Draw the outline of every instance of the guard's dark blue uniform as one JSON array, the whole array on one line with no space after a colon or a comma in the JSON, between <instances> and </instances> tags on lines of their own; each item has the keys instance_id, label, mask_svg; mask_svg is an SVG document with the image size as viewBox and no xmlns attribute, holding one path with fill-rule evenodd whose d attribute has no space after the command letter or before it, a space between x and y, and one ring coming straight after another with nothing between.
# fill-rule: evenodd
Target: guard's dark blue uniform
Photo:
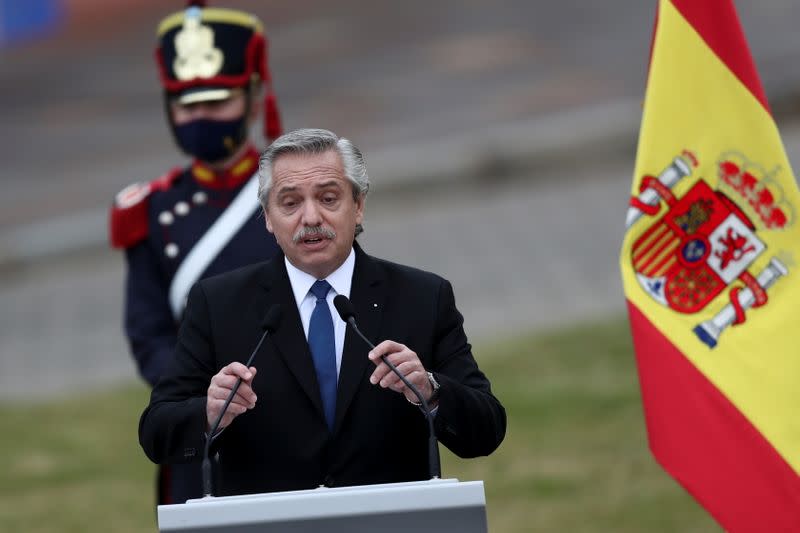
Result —
<instances>
[{"instance_id":1,"label":"guard's dark blue uniform","mask_svg":"<svg viewBox=\"0 0 800 533\"><path fill-rule=\"evenodd\" d=\"M253 14L234 9L205 7L206 1L188 0L186 9L168 15L158 24L155 56L168 122L177 145L195 160L188 169L177 169L150 183L133 184L118 194L111 212L110 229L112 246L125 250L127 269L124 328L141 376L152 386L157 382L172 355L189 285L199 279L272 257L278 249L258 209L255 191L249 207L224 213L242 189L251 194L248 182L257 169L258 153L247 141L257 99L262 97L264 137L268 143L282 134L280 116L268 65L268 43L262 22ZM178 464L159 468L158 504L170 504L201 496L202 486L199 466ZM223 240L212 230L214 241L224 243L219 252L201 245L197 253L187 256L223 213L226 227L240 229ZM227 104L243 96L247 100L244 112L236 117ZM229 222L228 213L236 212L250 215L241 227ZM225 173L216 173L203 162L225 162ZM195 261L201 252L211 262ZM176 278L179 289L169 290ZM180 265L200 265L197 269Z\"/></svg>"},{"instance_id":2,"label":"guard's dark blue uniform","mask_svg":"<svg viewBox=\"0 0 800 533\"><path fill-rule=\"evenodd\" d=\"M125 307L125 330L140 373L151 386L155 384L172 355L177 338L179 322L173 315L168 298L169 288L177 270L191 249L225 210L257 169L258 153L252 149L224 175L215 175L208 167L197 161L189 168L175 171L151 183L128 188L119 195L111 214L111 245L125 249L127 268ZM266 229L263 214L256 208L244 224L225 245L201 275L202 278L270 258L279 250L274 238ZM178 502L201 496L201 480L198 465L174 465L169 480L161 480L170 486L169 501Z\"/></svg>"}]
</instances>

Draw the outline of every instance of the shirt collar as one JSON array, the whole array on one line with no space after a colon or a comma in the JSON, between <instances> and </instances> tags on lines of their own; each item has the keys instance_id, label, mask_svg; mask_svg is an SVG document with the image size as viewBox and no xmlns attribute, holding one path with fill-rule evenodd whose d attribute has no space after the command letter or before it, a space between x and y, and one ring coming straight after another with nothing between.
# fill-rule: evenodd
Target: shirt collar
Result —
<instances>
[{"instance_id":1,"label":"shirt collar","mask_svg":"<svg viewBox=\"0 0 800 533\"><path fill-rule=\"evenodd\" d=\"M337 295L343 295L349 298L351 287L355 263L355 253L352 248L348 256L342 265L324 279L329 283ZM308 294L313 284L317 279L313 276L299 269L292 264L286 256L284 256L285 263L289 279L298 309Z\"/></svg>"}]
</instances>

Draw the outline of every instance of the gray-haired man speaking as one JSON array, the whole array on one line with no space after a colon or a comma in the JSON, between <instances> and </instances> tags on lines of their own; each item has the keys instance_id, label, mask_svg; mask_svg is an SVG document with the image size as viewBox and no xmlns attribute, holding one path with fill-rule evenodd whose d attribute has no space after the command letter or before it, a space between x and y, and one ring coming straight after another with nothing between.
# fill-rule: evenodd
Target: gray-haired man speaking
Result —
<instances>
[{"instance_id":1,"label":"gray-haired man speaking","mask_svg":"<svg viewBox=\"0 0 800 533\"><path fill-rule=\"evenodd\" d=\"M437 275L368 256L354 240L362 225L369 182L362 154L351 142L325 130L294 130L276 140L261 157L259 194L268 228L284 253L272 260L202 281L192 289L172 366L156 387L140 422L140 443L153 462L200 462L206 435L239 377L243 380L214 437L213 450L220 453L221 495L417 480L428 478L427 426L416 396L379 358L385 355L435 410L435 432L441 443L461 457L485 456L497 448L505 435L506 413L473 358L450 283ZM339 294L351 299L361 331L378 346L371 350L340 319L331 302ZM252 368L242 364L260 337L262 316L277 303L284 318L258 352Z\"/></svg>"}]
</instances>

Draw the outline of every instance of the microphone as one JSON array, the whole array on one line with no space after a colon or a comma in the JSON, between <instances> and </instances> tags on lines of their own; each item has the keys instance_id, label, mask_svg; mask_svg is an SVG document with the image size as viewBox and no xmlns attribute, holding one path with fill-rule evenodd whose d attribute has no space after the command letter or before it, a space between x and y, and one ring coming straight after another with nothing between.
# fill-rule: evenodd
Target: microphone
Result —
<instances>
[{"instance_id":1,"label":"microphone","mask_svg":"<svg viewBox=\"0 0 800 533\"><path fill-rule=\"evenodd\" d=\"M242 382L242 378L239 377L227 398L219 414L210 429L205 443L202 466L203 497L213 497L211 473L210 450L210 446L225 413ZM282 316L282 310L280 304L273 304L268 310L260 324L263 333L254 350L245 364L246 367L250 367L263 342L269 333L274 333L280 323Z\"/></svg>"},{"instance_id":2,"label":"microphone","mask_svg":"<svg viewBox=\"0 0 800 533\"><path fill-rule=\"evenodd\" d=\"M415 395L419 401L423 410L428 424L429 436L429 448L428 453L429 467L429 471L431 479L437 479L441 477L440 461L438 443L435 435L433 415L428 403L418 389L398 370L396 366L383 355L380 355L381 359L401 380ZM333 301L335 307L342 320L346 322L371 349L375 349L375 345L360 331L356 324L355 315L355 310L350 300L345 295L337 295Z\"/></svg>"}]
</instances>

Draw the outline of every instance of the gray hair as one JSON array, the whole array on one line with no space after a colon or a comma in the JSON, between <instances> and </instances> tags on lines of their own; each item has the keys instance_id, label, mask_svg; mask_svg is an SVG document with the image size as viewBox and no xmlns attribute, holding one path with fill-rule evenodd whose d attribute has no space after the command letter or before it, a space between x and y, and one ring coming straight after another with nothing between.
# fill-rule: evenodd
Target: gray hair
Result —
<instances>
[{"instance_id":1,"label":"gray hair","mask_svg":"<svg viewBox=\"0 0 800 533\"><path fill-rule=\"evenodd\" d=\"M320 129L299 129L283 135L275 140L264 152L260 157L258 175L259 181L258 198L264 210L267 211L269 193L272 186L272 168L274 163L281 155L290 154L319 154L332 150L338 153L342 162L345 175L352 185L354 200L365 197L369 190L370 183L364 158L360 150L348 139L339 137L331 131ZM363 231L363 227L359 224L356 229L356 236Z\"/></svg>"}]
</instances>

